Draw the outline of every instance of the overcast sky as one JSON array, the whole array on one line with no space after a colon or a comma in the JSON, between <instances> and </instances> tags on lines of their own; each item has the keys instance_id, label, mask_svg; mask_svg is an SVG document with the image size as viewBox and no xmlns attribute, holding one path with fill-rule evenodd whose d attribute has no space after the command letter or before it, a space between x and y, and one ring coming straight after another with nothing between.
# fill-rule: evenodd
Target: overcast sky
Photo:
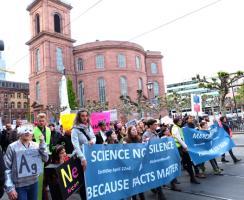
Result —
<instances>
[{"instance_id":1,"label":"overcast sky","mask_svg":"<svg viewBox=\"0 0 244 200\"><path fill-rule=\"evenodd\" d=\"M92 42L97 39L102 40L114 40L127 41L136 36L162 25L161 28L135 39L130 40L143 46L145 50L154 50L161 51L164 57L162 61L166 84L182 81L189 79L198 73L209 76L216 74L216 72L221 70L230 72L244 69L244 0L224 0L220 1L212 0L103 0L85 14L80 15L99 0L65 0L71 3L73 9L71 13L72 31L72 37L77 40L77 44ZM29 66L28 47L24 43L30 39L30 22L29 15L26 8L32 0L0 0L0 39L3 39L5 43L5 49L4 56L7 67L16 72L15 75L7 75L8 80L21 81L28 82ZM200 9L214 2L216 3L203 9Z\"/></svg>"}]
</instances>

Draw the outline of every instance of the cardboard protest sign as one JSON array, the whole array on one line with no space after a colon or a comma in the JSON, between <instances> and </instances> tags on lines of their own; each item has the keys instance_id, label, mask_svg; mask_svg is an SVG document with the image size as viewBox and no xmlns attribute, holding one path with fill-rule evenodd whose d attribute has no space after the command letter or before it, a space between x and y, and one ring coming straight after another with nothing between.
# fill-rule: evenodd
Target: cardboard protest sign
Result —
<instances>
[{"instance_id":1,"label":"cardboard protest sign","mask_svg":"<svg viewBox=\"0 0 244 200\"><path fill-rule=\"evenodd\" d=\"M118 120L118 113L116 109L112 109L114 110L103 111L105 112L109 112L110 114L110 121L112 121L113 122Z\"/></svg>"},{"instance_id":2,"label":"cardboard protest sign","mask_svg":"<svg viewBox=\"0 0 244 200\"><path fill-rule=\"evenodd\" d=\"M74 113L70 113L72 114L62 114L60 117L60 121L63 127L64 131L68 131L72 129L74 121L76 114Z\"/></svg>"},{"instance_id":3,"label":"cardboard protest sign","mask_svg":"<svg viewBox=\"0 0 244 200\"><path fill-rule=\"evenodd\" d=\"M41 174L43 171L43 163L40 155L38 149L32 149L28 150L16 151L17 170L17 174L18 178L20 178L32 176Z\"/></svg>"},{"instance_id":4,"label":"cardboard protest sign","mask_svg":"<svg viewBox=\"0 0 244 200\"><path fill-rule=\"evenodd\" d=\"M91 124L94 132L98 132L99 130L98 124L100 121L104 121L106 124L107 131L109 129L110 119L110 112L102 112L100 113L92 113L91 116Z\"/></svg>"},{"instance_id":5,"label":"cardboard protest sign","mask_svg":"<svg viewBox=\"0 0 244 200\"><path fill-rule=\"evenodd\" d=\"M79 159L75 157L71 157L68 161L60 165L58 164L55 165L53 164L48 165L45 169L45 172L49 186L52 198L53 199L65 200L66 199L79 189L84 182L82 182L83 178L83 172L80 159Z\"/></svg>"}]
</instances>

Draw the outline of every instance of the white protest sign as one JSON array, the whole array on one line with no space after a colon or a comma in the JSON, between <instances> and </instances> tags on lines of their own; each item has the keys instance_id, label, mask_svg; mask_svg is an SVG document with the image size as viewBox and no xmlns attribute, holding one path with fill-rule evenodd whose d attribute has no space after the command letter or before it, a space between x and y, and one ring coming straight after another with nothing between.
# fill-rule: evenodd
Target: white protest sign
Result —
<instances>
[{"instance_id":1,"label":"white protest sign","mask_svg":"<svg viewBox=\"0 0 244 200\"><path fill-rule=\"evenodd\" d=\"M133 126L137 125L137 120L135 119L133 119L131 120L124 125L128 128L129 126Z\"/></svg>"},{"instance_id":2,"label":"white protest sign","mask_svg":"<svg viewBox=\"0 0 244 200\"><path fill-rule=\"evenodd\" d=\"M103 111L106 112L110 112L110 121L117 121L118 119L118 114L116 109L112 109L114 110Z\"/></svg>"},{"instance_id":3,"label":"white protest sign","mask_svg":"<svg viewBox=\"0 0 244 200\"><path fill-rule=\"evenodd\" d=\"M17 170L17 174L18 178L20 178L38 175L42 173L43 171L43 164L40 153L39 153L38 149L32 149L28 150L16 151Z\"/></svg>"}]
</instances>

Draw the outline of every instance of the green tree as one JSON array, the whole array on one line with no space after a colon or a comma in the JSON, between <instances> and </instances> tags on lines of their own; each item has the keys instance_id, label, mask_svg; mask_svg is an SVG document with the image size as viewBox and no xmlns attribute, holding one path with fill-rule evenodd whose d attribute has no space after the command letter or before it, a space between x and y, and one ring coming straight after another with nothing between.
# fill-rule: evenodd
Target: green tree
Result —
<instances>
[{"instance_id":1,"label":"green tree","mask_svg":"<svg viewBox=\"0 0 244 200\"><path fill-rule=\"evenodd\" d=\"M78 106L78 104L76 98L75 92L74 92L72 80L68 77L67 80L67 91L68 95L69 105L71 109L71 110L75 110Z\"/></svg>"},{"instance_id":2,"label":"green tree","mask_svg":"<svg viewBox=\"0 0 244 200\"><path fill-rule=\"evenodd\" d=\"M84 108L88 110L89 113L96 112L100 112L108 110L108 104L109 106L108 102L101 103L101 102L94 100L87 100L85 104Z\"/></svg>"},{"instance_id":3,"label":"green tree","mask_svg":"<svg viewBox=\"0 0 244 200\"><path fill-rule=\"evenodd\" d=\"M169 110L175 110L177 114L179 114L181 113L183 109L187 109L191 108L191 100L190 95L186 94L181 94L174 92L174 93L167 95L166 100L166 106L168 109Z\"/></svg>"},{"instance_id":4,"label":"green tree","mask_svg":"<svg viewBox=\"0 0 244 200\"><path fill-rule=\"evenodd\" d=\"M219 96L211 95L207 94L203 94L202 97L202 105L203 109L206 109L207 107L211 107L211 110L213 114L214 112L214 107L218 106L219 104Z\"/></svg>"},{"instance_id":5,"label":"green tree","mask_svg":"<svg viewBox=\"0 0 244 200\"><path fill-rule=\"evenodd\" d=\"M237 95L235 97L238 105L240 106L244 106L244 84L240 86L237 91Z\"/></svg>"},{"instance_id":6,"label":"green tree","mask_svg":"<svg viewBox=\"0 0 244 200\"><path fill-rule=\"evenodd\" d=\"M203 88L207 88L212 90L216 90L219 94L219 99L220 111L224 112L226 111L225 102L226 96L229 92L229 90L232 86L232 84L236 82L238 80L243 77L243 71L238 71L234 73L220 72L217 73L217 77L211 77L210 79L206 79L206 77L205 76L201 77L198 74L196 77L199 82L199 87Z\"/></svg>"}]
</instances>

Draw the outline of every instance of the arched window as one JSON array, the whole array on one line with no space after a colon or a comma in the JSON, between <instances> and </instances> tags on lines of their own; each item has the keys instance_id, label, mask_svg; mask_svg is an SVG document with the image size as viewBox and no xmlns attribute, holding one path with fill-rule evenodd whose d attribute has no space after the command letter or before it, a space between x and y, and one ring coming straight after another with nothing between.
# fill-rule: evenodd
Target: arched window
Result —
<instances>
[{"instance_id":1,"label":"arched window","mask_svg":"<svg viewBox=\"0 0 244 200\"><path fill-rule=\"evenodd\" d=\"M40 83L38 82L36 82L36 102L38 102L39 104L40 98Z\"/></svg>"},{"instance_id":2,"label":"arched window","mask_svg":"<svg viewBox=\"0 0 244 200\"><path fill-rule=\"evenodd\" d=\"M54 31L58 33L61 33L61 19L60 15L56 13L55 15L54 13Z\"/></svg>"},{"instance_id":3,"label":"arched window","mask_svg":"<svg viewBox=\"0 0 244 200\"><path fill-rule=\"evenodd\" d=\"M83 71L84 69L83 63L83 59L82 58L78 58L77 63L77 71Z\"/></svg>"},{"instance_id":4,"label":"arched window","mask_svg":"<svg viewBox=\"0 0 244 200\"><path fill-rule=\"evenodd\" d=\"M143 90L143 82L142 78L139 78L138 81L138 90Z\"/></svg>"},{"instance_id":5,"label":"arched window","mask_svg":"<svg viewBox=\"0 0 244 200\"><path fill-rule=\"evenodd\" d=\"M39 72L41 67L41 63L40 54L40 49L38 49L40 48L36 49L36 72Z\"/></svg>"},{"instance_id":6,"label":"arched window","mask_svg":"<svg viewBox=\"0 0 244 200\"><path fill-rule=\"evenodd\" d=\"M85 102L84 95L84 85L83 81L80 81L78 87L79 102L80 106L83 107L84 105L84 100Z\"/></svg>"},{"instance_id":7,"label":"arched window","mask_svg":"<svg viewBox=\"0 0 244 200\"><path fill-rule=\"evenodd\" d=\"M36 14L35 17L35 27L36 35L40 33L40 18L39 14Z\"/></svg>"},{"instance_id":8,"label":"arched window","mask_svg":"<svg viewBox=\"0 0 244 200\"><path fill-rule=\"evenodd\" d=\"M60 73L61 72L64 70L63 57L62 49L60 48L56 48L56 59L57 69Z\"/></svg>"},{"instance_id":9,"label":"arched window","mask_svg":"<svg viewBox=\"0 0 244 200\"><path fill-rule=\"evenodd\" d=\"M24 102L24 109L27 109L28 107L28 106L27 102Z\"/></svg>"},{"instance_id":10,"label":"arched window","mask_svg":"<svg viewBox=\"0 0 244 200\"><path fill-rule=\"evenodd\" d=\"M21 102L18 102L17 104L17 108L20 109L21 109Z\"/></svg>"},{"instance_id":11,"label":"arched window","mask_svg":"<svg viewBox=\"0 0 244 200\"><path fill-rule=\"evenodd\" d=\"M157 74L158 72L157 68L157 64L155 63L151 63L151 73L153 74Z\"/></svg>"},{"instance_id":12,"label":"arched window","mask_svg":"<svg viewBox=\"0 0 244 200\"><path fill-rule=\"evenodd\" d=\"M127 81L126 77L122 76L120 78L120 87L121 95L126 96L128 95L127 85Z\"/></svg>"},{"instance_id":13,"label":"arched window","mask_svg":"<svg viewBox=\"0 0 244 200\"><path fill-rule=\"evenodd\" d=\"M99 99L101 103L105 103L106 101L106 93L105 84L105 80L103 78L99 78L98 81L98 85L99 95Z\"/></svg>"},{"instance_id":14,"label":"arched window","mask_svg":"<svg viewBox=\"0 0 244 200\"><path fill-rule=\"evenodd\" d=\"M126 67L126 60L125 55L121 54L118 54L118 66L122 68Z\"/></svg>"},{"instance_id":15,"label":"arched window","mask_svg":"<svg viewBox=\"0 0 244 200\"><path fill-rule=\"evenodd\" d=\"M96 68L104 68L104 56L102 55L97 55L96 58Z\"/></svg>"},{"instance_id":16,"label":"arched window","mask_svg":"<svg viewBox=\"0 0 244 200\"><path fill-rule=\"evenodd\" d=\"M159 85L157 81L154 81L153 83L154 97L160 96L159 95Z\"/></svg>"},{"instance_id":17,"label":"arched window","mask_svg":"<svg viewBox=\"0 0 244 200\"><path fill-rule=\"evenodd\" d=\"M140 69L141 67L141 60L140 56L136 56L136 69Z\"/></svg>"},{"instance_id":18,"label":"arched window","mask_svg":"<svg viewBox=\"0 0 244 200\"><path fill-rule=\"evenodd\" d=\"M14 109L15 107L15 102L11 102L11 108Z\"/></svg>"}]
</instances>

